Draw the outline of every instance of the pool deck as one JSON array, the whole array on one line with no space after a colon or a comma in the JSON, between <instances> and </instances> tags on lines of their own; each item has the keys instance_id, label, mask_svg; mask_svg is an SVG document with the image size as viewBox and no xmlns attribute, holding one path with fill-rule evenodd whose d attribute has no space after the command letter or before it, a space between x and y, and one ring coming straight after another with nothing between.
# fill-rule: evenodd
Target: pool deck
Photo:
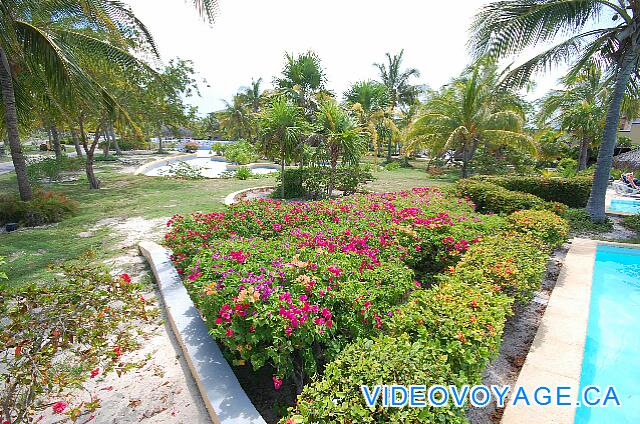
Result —
<instances>
[{"instance_id":1,"label":"pool deck","mask_svg":"<svg viewBox=\"0 0 640 424\"><path fill-rule=\"evenodd\" d=\"M591 288L596 249L599 240L573 239L563 267L525 362L521 370L515 387L522 386L530 395L539 386L549 387L553 394L558 386L570 386L574 403L578 394L588 323ZM506 408L501 423L506 424L573 424L577 406L556 406L552 404L545 406L539 406L534 403L530 406L519 405L513 406L509 403Z\"/></svg>"}]
</instances>

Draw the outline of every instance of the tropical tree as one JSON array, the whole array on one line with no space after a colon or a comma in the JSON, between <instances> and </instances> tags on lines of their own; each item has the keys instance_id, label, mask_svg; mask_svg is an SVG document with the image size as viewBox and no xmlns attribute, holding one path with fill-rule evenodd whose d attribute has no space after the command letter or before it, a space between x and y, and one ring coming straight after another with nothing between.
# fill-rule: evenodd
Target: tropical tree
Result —
<instances>
[{"instance_id":1,"label":"tropical tree","mask_svg":"<svg viewBox=\"0 0 640 424\"><path fill-rule=\"evenodd\" d=\"M410 78L419 77L420 73L417 69L413 68L402 70L402 62L404 50L401 50L399 54L391 56L388 52L386 55L387 63L374 63L374 66L378 69L381 82L386 86L389 98L389 116L393 119L397 112L396 108L412 104L416 101L420 90L417 86L410 84ZM392 147L392 138L388 138L387 161L391 161Z\"/></svg>"},{"instance_id":2,"label":"tropical tree","mask_svg":"<svg viewBox=\"0 0 640 424\"><path fill-rule=\"evenodd\" d=\"M224 101L225 109L218 113L220 126L227 134L229 138L237 140L240 139L252 139L255 135L254 117L252 111L246 107L246 102L240 94L235 94L231 102Z\"/></svg>"},{"instance_id":3,"label":"tropical tree","mask_svg":"<svg viewBox=\"0 0 640 424\"><path fill-rule=\"evenodd\" d=\"M437 92L433 93L424 106L420 116L413 122L408 138L417 139L428 147L432 156L439 156L448 151L452 150L462 158L462 175L464 179L470 175L470 166L478 149L482 146L485 151L491 151L505 144L516 144L531 151L535 150L533 142L523 129L524 119L523 107L520 98L513 93L502 89L499 84L499 78L495 65L480 63L470 67L458 78Z\"/></svg>"},{"instance_id":4,"label":"tropical tree","mask_svg":"<svg viewBox=\"0 0 640 424\"><path fill-rule=\"evenodd\" d=\"M488 55L494 58L504 58L520 53L533 46L552 45L512 70L505 82L518 85L529 79L535 72L562 63L570 65L569 74L570 79L592 63L597 64L614 83L608 103L606 117L590 199L587 207L594 221L603 221L605 217L605 199L617 135L621 108L625 92L630 89L630 81L638 74L640 51L640 3L636 0L515 0L511 1L495 1L483 7L475 17L471 30L470 48L476 57Z\"/></svg>"},{"instance_id":5,"label":"tropical tree","mask_svg":"<svg viewBox=\"0 0 640 424\"><path fill-rule=\"evenodd\" d=\"M297 56L287 53L285 55L286 62L281 77L275 79L273 84L282 91L300 107L301 107L309 120L313 119L318 109L318 101L317 96L325 91L326 76L319 57L314 51L308 51Z\"/></svg>"},{"instance_id":6,"label":"tropical tree","mask_svg":"<svg viewBox=\"0 0 640 424\"><path fill-rule=\"evenodd\" d=\"M330 196L332 194L335 182L338 161L341 155L344 163L351 165L358 165L361 155L366 150L366 145L360 128L346 110L333 100L326 100L321 103L317 121L318 130L324 139L331 169L330 179L327 191Z\"/></svg>"},{"instance_id":7,"label":"tropical tree","mask_svg":"<svg viewBox=\"0 0 640 424\"><path fill-rule=\"evenodd\" d=\"M564 89L553 90L542 99L538 119L540 123L557 127L569 133L579 141L578 170L582 170L587 167L588 159L588 150L601 135L606 117L606 104L609 92L607 84L602 78L602 72L594 66L582 70L574 79L562 78Z\"/></svg>"},{"instance_id":8,"label":"tropical tree","mask_svg":"<svg viewBox=\"0 0 640 424\"><path fill-rule=\"evenodd\" d=\"M384 136L385 130L395 127L395 123L388 117L388 108L390 104L390 97L385 85L376 81L367 80L354 83L344 94L345 101L354 112L361 127L369 136L374 152L377 152L379 139Z\"/></svg>"},{"instance_id":9,"label":"tropical tree","mask_svg":"<svg viewBox=\"0 0 640 424\"><path fill-rule=\"evenodd\" d=\"M285 168L287 160L292 160L299 148L309 130L309 126L304 117L302 109L284 96L275 96L272 100L270 106L261 113L259 123L262 137L261 148L266 155L272 158L278 158L280 163L281 171L281 197L285 197Z\"/></svg>"},{"instance_id":10,"label":"tropical tree","mask_svg":"<svg viewBox=\"0 0 640 424\"><path fill-rule=\"evenodd\" d=\"M242 102L250 111L254 113L258 113L264 104L266 100L266 95L265 91L261 89L262 82L262 78L258 78L257 80L252 79L250 86L243 88L238 95Z\"/></svg>"}]
</instances>

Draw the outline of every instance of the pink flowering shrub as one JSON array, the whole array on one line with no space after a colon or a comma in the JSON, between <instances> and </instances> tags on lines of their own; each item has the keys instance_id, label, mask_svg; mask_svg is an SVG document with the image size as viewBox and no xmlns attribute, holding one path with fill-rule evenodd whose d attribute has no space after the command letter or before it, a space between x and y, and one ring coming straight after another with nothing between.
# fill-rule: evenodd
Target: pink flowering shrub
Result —
<instances>
[{"instance_id":1,"label":"pink flowering shrub","mask_svg":"<svg viewBox=\"0 0 640 424\"><path fill-rule=\"evenodd\" d=\"M357 337L376 337L412 292L429 286L434 274L456 264L469 248L503 224L503 217L477 215L472 203L430 188L394 193L361 195L308 203L261 200L233 206L226 212L172 217L164 243L173 250L173 260L196 304L207 321L212 335L225 347L230 358L240 364L249 361L256 370L267 363L275 367L278 379L294 376L299 385Z\"/></svg>"}]
</instances>

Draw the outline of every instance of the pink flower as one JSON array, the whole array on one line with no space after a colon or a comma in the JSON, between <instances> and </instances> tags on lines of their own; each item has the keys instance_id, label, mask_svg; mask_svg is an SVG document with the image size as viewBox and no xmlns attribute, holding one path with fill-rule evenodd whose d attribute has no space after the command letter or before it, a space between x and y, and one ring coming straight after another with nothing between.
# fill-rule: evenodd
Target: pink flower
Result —
<instances>
[{"instance_id":1,"label":"pink flower","mask_svg":"<svg viewBox=\"0 0 640 424\"><path fill-rule=\"evenodd\" d=\"M117 358L118 357L122 355L122 351L120 347L119 346L115 346L117 347L114 347L113 351Z\"/></svg>"},{"instance_id":2,"label":"pink flower","mask_svg":"<svg viewBox=\"0 0 640 424\"><path fill-rule=\"evenodd\" d=\"M272 226L274 231L278 232L281 231L282 227L282 225L277 223L274 223Z\"/></svg>"},{"instance_id":3,"label":"pink flower","mask_svg":"<svg viewBox=\"0 0 640 424\"><path fill-rule=\"evenodd\" d=\"M95 378L100 372L100 368L94 368L90 373L90 378Z\"/></svg>"},{"instance_id":4,"label":"pink flower","mask_svg":"<svg viewBox=\"0 0 640 424\"><path fill-rule=\"evenodd\" d=\"M60 414L64 412L64 411L67 407L67 403L62 401L59 401L54 404L52 408L54 414Z\"/></svg>"},{"instance_id":5,"label":"pink flower","mask_svg":"<svg viewBox=\"0 0 640 424\"><path fill-rule=\"evenodd\" d=\"M226 331L226 336L228 337L232 337L234 334L233 330L230 328L229 327Z\"/></svg>"},{"instance_id":6,"label":"pink flower","mask_svg":"<svg viewBox=\"0 0 640 424\"><path fill-rule=\"evenodd\" d=\"M282 385L283 381L276 376L273 376L273 378L274 386L275 390L279 390Z\"/></svg>"}]
</instances>

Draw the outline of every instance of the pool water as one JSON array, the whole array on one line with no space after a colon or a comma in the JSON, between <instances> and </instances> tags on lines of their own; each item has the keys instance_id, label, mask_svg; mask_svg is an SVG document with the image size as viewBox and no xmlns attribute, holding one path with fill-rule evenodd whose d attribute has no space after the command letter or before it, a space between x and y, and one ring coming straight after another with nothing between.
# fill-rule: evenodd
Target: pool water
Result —
<instances>
[{"instance_id":1,"label":"pool water","mask_svg":"<svg viewBox=\"0 0 640 424\"><path fill-rule=\"evenodd\" d=\"M640 200L624 199L612 199L609 210L613 211L631 213L635 214L640 212Z\"/></svg>"},{"instance_id":2,"label":"pool water","mask_svg":"<svg viewBox=\"0 0 640 424\"><path fill-rule=\"evenodd\" d=\"M613 401L605 408L580 406L576 412L574 424L592 423L640 423L640 342L640 249L603 245L597 245L589 313L588 326L580 384L582 388L588 385L597 385L603 390L610 385L614 386L622 407L613 406Z\"/></svg>"}]
</instances>

